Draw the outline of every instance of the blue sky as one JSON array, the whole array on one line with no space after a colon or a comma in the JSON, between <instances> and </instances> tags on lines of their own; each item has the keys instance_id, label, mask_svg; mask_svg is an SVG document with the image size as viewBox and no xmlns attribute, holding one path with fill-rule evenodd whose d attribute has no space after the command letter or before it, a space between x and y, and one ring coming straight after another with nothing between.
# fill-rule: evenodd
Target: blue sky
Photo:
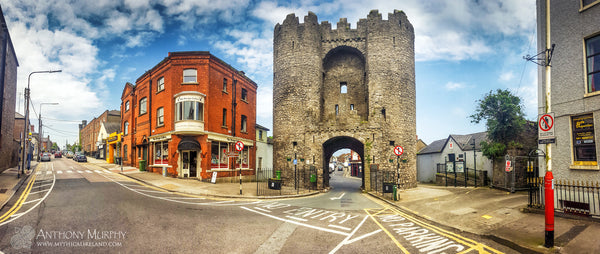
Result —
<instances>
[{"instance_id":1,"label":"blue sky","mask_svg":"<svg viewBox=\"0 0 600 254\"><path fill-rule=\"evenodd\" d=\"M71 144L77 139L78 123L82 120L90 121L106 110L119 109L122 90L126 82L134 83L137 78L173 51L208 51L245 73L259 85L257 100L257 123L272 129L272 37L275 24L282 22L288 13L294 13L302 19L311 10L322 21L329 21L334 27L340 18L347 18L354 29L358 20L366 17L370 10L378 9L384 18L395 9L404 10L415 29L417 108L417 135L427 143L444 138L451 134L467 134L486 130L485 126L472 124L468 116L474 112L477 100L493 89L509 89L522 98L526 116L530 121L537 118L537 73L535 64L525 62L522 56L536 53L535 0L429 0L380 0L278 1L228 0L220 1L198 0L47 0L11 0L0 3L7 21L20 66L18 70L18 112L24 112L22 95L31 71L63 69L61 73L35 74L31 77L32 121L36 124L41 103L56 102L60 105L43 105L42 119L47 126L43 131L62 147L67 140Z\"/></svg>"}]
</instances>

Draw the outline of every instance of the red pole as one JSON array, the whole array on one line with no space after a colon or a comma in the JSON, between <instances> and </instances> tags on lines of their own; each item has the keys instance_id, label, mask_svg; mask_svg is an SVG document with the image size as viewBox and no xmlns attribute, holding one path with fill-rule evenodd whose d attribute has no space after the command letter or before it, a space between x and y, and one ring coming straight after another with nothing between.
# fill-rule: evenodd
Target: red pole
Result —
<instances>
[{"instance_id":1,"label":"red pole","mask_svg":"<svg viewBox=\"0 0 600 254\"><path fill-rule=\"evenodd\" d=\"M551 171L547 171L544 179L545 199L545 242L544 246L547 248L550 248L554 246L554 186L553 182L554 182L553 176Z\"/></svg>"}]
</instances>

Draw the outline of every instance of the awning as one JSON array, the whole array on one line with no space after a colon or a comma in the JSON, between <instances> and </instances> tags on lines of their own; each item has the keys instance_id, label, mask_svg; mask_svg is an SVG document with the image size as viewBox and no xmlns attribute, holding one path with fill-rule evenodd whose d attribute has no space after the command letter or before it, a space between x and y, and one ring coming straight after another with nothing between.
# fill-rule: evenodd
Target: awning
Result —
<instances>
[{"instance_id":1,"label":"awning","mask_svg":"<svg viewBox=\"0 0 600 254\"><path fill-rule=\"evenodd\" d=\"M190 138L185 138L181 140L178 145L178 150L201 150L201 146L200 146L199 142L194 139Z\"/></svg>"}]
</instances>

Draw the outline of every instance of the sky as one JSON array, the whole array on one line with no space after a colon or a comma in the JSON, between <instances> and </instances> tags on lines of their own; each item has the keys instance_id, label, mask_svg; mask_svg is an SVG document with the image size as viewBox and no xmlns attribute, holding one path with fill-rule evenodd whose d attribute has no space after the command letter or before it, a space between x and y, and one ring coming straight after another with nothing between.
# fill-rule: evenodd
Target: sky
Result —
<instances>
[{"instance_id":1,"label":"sky","mask_svg":"<svg viewBox=\"0 0 600 254\"><path fill-rule=\"evenodd\" d=\"M44 134L63 147L66 142L73 144L78 138L78 125L83 120L90 121L107 110L119 110L124 85L128 82L134 83L137 78L157 64L172 51L208 51L246 74L259 85L257 99L257 123L272 130L273 27L289 14L294 12L301 22L310 11L316 14L320 22L329 21L334 29L340 18L346 18L354 30L358 19L366 18L370 10L378 9L384 19L395 10L403 10L414 27L415 37L417 135L427 144L452 134L466 134L485 131L485 124L473 124L468 116L474 113L477 101L492 90L508 89L522 99L524 112L528 121L537 119L537 65L524 61L523 56L536 54L536 15L535 0L369 0L284 1L266 0L225 0L221 1L195 0L10 0L0 2L19 62L17 88L17 112L24 113L23 94L31 71L62 70L62 72L31 75L31 120L35 125L36 132L41 103L59 103L41 106Z\"/></svg>"}]
</instances>

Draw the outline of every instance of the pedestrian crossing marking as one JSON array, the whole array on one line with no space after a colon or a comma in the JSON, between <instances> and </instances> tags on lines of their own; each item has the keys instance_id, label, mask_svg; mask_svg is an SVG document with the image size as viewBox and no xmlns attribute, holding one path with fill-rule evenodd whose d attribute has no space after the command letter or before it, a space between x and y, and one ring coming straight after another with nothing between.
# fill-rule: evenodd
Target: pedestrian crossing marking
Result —
<instances>
[{"instance_id":1,"label":"pedestrian crossing marking","mask_svg":"<svg viewBox=\"0 0 600 254\"><path fill-rule=\"evenodd\" d=\"M60 170L57 171L58 174L62 174L63 172Z\"/></svg>"},{"instance_id":2,"label":"pedestrian crossing marking","mask_svg":"<svg viewBox=\"0 0 600 254\"><path fill-rule=\"evenodd\" d=\"M87 173L94 173L92 171L88 170L84 171Z\"/></svg>"},{"instance_id":3,"label":"pedestrian crossing marking","mask_svg":"<svg viewBox=\"0 0 600 254\"><path fill-rule=\"evenodd\" d=\"M52 171L46 171L46 174L52 174Z\"/></svg>"},{"instance_id":4,"label":"pedestrian crossing marking","mask_svg":"<svg viewBox=\"0 0 600 254\"><path fill-rule=\"evenodd\" d=\"M43 174L41 173L43 172L39 171L35 173L37 174L35 175L38 175Z\"/></svg>"},{"instance_id":5,"label":"pedestrian crossing marking","mask_svg":"<svg viewBox=\"0 0 600 254\"><path fill-rule=\"evenodd\" d=\"M83 173L83 171L77 170L78 173Z\"/></svg>"},{"instance_id":6,"label":"pedestrian crossing marking","mask_svg":"<svg viewBox=\"0 0 600 254\"><path fill-rule=\"evenodd\" d=\"M68 173L73 173L73 171L69 170L65 171Z\"/></svg>"}]
</instances>

